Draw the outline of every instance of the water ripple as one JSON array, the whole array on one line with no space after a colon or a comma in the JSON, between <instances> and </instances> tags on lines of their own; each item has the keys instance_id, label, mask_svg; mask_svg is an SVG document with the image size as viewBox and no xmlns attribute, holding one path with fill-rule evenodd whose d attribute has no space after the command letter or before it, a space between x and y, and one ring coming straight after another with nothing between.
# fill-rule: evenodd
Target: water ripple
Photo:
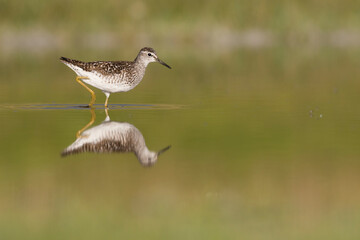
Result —
<instances>
[{"instance_id":1,"label":"water ripple","mask_svg":"<svg viewBox=\"0 0 360 240\"><path fill-rule=\"evenodd\" d=\"M69 110L89 109L88 105L84 104L85 105L75 104L1 104L0 109L26 110ZM180 109L184 108L184 105L166 104L109 104L108 108L112 110L161 110ZM104 109L104 104L94 104L92 108L99 109Z\"/></svg>"}]
</instances>

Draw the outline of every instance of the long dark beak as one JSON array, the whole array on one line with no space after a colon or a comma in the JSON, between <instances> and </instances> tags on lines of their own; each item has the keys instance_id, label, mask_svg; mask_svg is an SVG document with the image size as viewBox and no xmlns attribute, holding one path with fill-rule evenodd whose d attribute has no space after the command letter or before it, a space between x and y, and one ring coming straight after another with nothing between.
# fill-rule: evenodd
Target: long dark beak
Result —
<instances>
[{"instance_id":1,"label":"long dark beak","mask_svg":"<svg viewBox=\"0 0 360 240\"><path fill-rule=\"evenodd\" d=\"M159 63L165 66L170 69L172 68L167 64L158 58L156 58Z\"/></svg>"},{"instance_id":2,"label":"long dark beak","mask_svg":"<svg viewBox=\"0 0 360 240\"><path fill-rule=\"evenodd\" d=\"M161 150L157 153L158 156L166 151L171 148L171 145L168 146Z\"/></svg>"}]
</instances>

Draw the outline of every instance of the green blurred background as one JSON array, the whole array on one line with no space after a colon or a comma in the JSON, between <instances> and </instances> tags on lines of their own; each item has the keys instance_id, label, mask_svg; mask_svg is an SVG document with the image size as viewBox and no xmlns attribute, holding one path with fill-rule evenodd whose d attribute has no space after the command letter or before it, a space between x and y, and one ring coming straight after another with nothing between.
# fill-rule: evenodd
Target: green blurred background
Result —
<instances>
[{"instance_id":1,"label":"green blurred background","mask_svg":"<svg viewBox=\"0 0 360 240\"><path fill-rule=\"evenodd\" d=\"M0 0L0 176L0 239L219 239L360 239L360 233L360 110L358 106L360 99L360 2L351 0L285 1L90 1ZM143 168L132 154L81 154L61 159L60 152L75 140L75 133L91 119L89 109L63 109L74 104L86 104L90 96L75 80L75 74L57 59L61 56L87 61L102 60L132 60L143 46L153 46L160 58L174 68L169 70L158 64L150 64L142 83L130 92L114 94L110 97L110 116L113 121L129 122L141 131L150 149L157 150L171 144L172 148L150 169ZM97 94L96 125L105 119L102 106L106 96L96 89ZM140 109L140 104L152 104ZM129 104L120 107L114 103Z\"/></svg>"}]
</instances>

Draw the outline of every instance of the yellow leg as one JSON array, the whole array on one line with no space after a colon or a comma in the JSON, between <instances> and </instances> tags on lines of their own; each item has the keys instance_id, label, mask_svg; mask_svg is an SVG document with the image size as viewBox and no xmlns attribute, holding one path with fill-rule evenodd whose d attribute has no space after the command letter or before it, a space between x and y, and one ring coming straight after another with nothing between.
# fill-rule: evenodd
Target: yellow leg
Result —
<instances>
[{"instance_id":1,"label":"yellow leg","mask_svg":"<svg viewBox=\"0 0 360 240\"><path fill-rule=\"evenodd\" d=\"M106 117L104 121L105 122L107 122L111 120L108 113L108 108L105 108L105 111Z\"/></svg>"},{"instance_id":2,"label":"yellow leg","mask_svg":"<svg viewBox=\"0 0 360 240\"><path fill-rule=\"evenodd\" d=\"M104 92L105 96L106 96L105 107L106 108L108 108L108 101L110 94L109 92Z\"/></svg>"},{"instance_id":3,"label":"yellow leg","mask_svg":"<svg viewBox=\"0 0 360 240\"><path fill-rule=\"evenodd\" d=\"M106 99L105 104L105 108L108 108L108 102L109 96L107 96Z\"/></svg>"},{"instance_id":4,"label":"yellow leg","mask_svg":"<svg viewBox=\"0 0 360 240\"><path fill-rule=\"evenodd\" d=\"M88 79L88 77L77 76L76 79L76 81L80 84L91 93L91 100L89 104L89 108L90 106L91 108L94 103L96 99L96 97L94 91L92 90L81 81L81 79Z\"/></svg>"},{"instance_id":5,"label":"yellow leg","mask_svg":"<svg viewBox=\"0 0 360 240\"><path fill-rule=\"evenodd\" d=\"M90 109L91 113L91 118L90 122L81 129L76 133L76 138L83 137L87 138L85 137L87 136L81 136L82 132L86 130L88 128L95 122L96 116L94 108L92 108Z\"/></svg>"},{"instance_id":6,"label":"yellow leg","mask_svg":"<svg viewBox=\"0 0 360 240\"><path fill-rule=\"evenodd\" d=\"M108 108L105 108L106 118L107 120L109 118L110 119L108 112Z\"/></svg>"}]
</instances>

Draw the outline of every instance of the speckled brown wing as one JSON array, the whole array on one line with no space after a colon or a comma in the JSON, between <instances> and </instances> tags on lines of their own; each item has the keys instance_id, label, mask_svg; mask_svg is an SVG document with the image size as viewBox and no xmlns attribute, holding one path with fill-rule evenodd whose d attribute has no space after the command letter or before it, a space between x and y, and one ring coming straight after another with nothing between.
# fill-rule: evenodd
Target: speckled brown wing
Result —
<instances>
[{"instance_id":1,"label":"speckled brown wing","mask_svg":"<svg viewBox=\"0 0 360 240\"><path fill-rule=\"evenodd\" d=\"M88 152L101 153L109 153L116 152L121 153L130 152L134 151L134 147L132 145L128 144L127 145L120 141L117 141L106 139L94 144L92 143L88 143L84 144L80 147L69 150L65 149L61 154L62 158L69 155Z\"/></svg>"},{"instance_id":2,"label":"speckled brown wing","mask_svg":"<svg viewBox=\"0 0 360 240\"><path fill-rule=\"evenodd\" d=\"M89 62L85 63L85 69L83 70L90 71L96 71L104 75L107 75L120 74L124 71L128 71L133 68L134 62L124 61L98 61L96 62Z\"/></svg>"},{"instance_id":3,"label":"speckled brown wing","mask_svg":"<svg viewBox=\"0 0 360 240\"><path fill-rule=\"evenodd\" d=\"M134 66L134 62L126 61L102 61L88 62L84 62L77 60L61 57L60 60L64 62L69 63L82 69L89 72L96 71L104 75L121 74L126 68L128 72Z\"/></svg>"}]
</instances>

